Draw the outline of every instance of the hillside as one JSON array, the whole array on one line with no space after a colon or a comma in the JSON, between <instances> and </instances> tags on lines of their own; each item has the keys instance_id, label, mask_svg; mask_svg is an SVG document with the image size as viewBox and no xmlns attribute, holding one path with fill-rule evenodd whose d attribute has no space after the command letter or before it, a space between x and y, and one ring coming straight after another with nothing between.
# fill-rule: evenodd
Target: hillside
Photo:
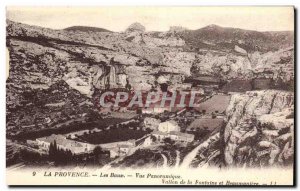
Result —
<instances>
[{"instance_id":1,"label":"hillside","mask_svg":"<svg viewBox=\"0 0 300 191\"><path fill-rule=\"evenodd\" d=\"M108 30L107 29L94 27L84 26L70 26L72 27L68 27L63 30L70 31L74 31L89 32L113 32Z\"/></svg>"},{"instance_id":2,"label":"hillside","mask_svg":"<svg viewBox=\"0 0 300 191\"><path fill-rule=\"evenodd\" d=\"M235 28L222 27L215 25L210 25L203 28L195 30L188 30L184 31L181 35L184 40L190 45L199 49L211 48L210 49L233 51L236 45L244 49L248 52L253 52L257 51L261 52L276 51L280 49L289 47L293 45L294 41L293 36L293 32L284 31L276 32L260 32L256 31L246 30Z\"/></svg>"},{"instance_id":3,"label":"hillside","mask_svg":"<svg viewBox=\"0 0 300 191\"><path fill-rule=\"evenodd\" d=\"M6 89L7 135L11 137L30 131L45 131L52 128L57 130L61 128L69 132L71 127L78 130L85 128L93 122L93 127L99 125L98 120L106 116L99 112L93 102L103 90L112 89L116 90L130 87L132 90L159 91L161 87L168 89L185 90L189 88L199 90L208 98L212 95L221 94L231 97L228 108L223 102L221 114L226 120L226 126L223 132L216 133L201 142L199 149L213 162L223 162L227 165L242 165L257 164L263 162L269 165L289 163L293 155L293 125L294 92L294 41L293 32L262 32L216 26L212 25L196 30L190 30L180 27L171 27L170 31L160 32L147 31L144 26L138 23L131 24L124 32L114 32L99 28L79 26L70 27L62 30L56 30L14 22L7 20L6 46L9 52L10 66ZM194 166L201 166L206 160L201 155L199 160L193 161ZM267 152L266 157L259 158L263 152ZM211 100L209 104L216 104L219 102ZM188 157L186 164L192 163ZM220 143L224 143L224 148L220 147ZM104 119L113 122L109 118ZM192 117L197 114L191 113ZM240 157L235 156L238 152ZM257 162L252 160L258 158Z\"/></svg>"}]
</instances>

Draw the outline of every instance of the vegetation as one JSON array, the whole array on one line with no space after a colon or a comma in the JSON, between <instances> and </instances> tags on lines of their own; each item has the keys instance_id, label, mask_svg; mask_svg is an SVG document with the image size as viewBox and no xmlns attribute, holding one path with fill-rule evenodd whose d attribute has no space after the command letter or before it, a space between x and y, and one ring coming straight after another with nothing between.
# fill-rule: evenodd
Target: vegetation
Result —
<instances>
[{"instance_id":1,"label":"vegetation","mask_svg":"<svg viewBox=\"0 0 300 191\"><path fill-rule=\"evenodd\" d=\"M67 150L62 149L57 146L56 141L52 142L54 143L50 143L49 150L49 160L54 161L56 165L64 165L72 163L73 159L73 155L71 151L67 149Z\"/></svg>"},{"instance_id":2,"label":"vegetation","mask_svg":"<svg viewBox=\"0 0 300 191\"><path fill-rule=\"evenodd\" d=\"M82 141L84 141L93 144L101 144L114 142L121 141L126 141L130 139L137 139L143 137L148 132L141 130L137 130L126 128L116 128L114 129L106 130L99 132L91 134L86 134L79 137L77 138L80 139Z\"/></svg>"},{"instance_id":3,"label":"vegetation","mask_svg":"<svg viewBox=\"0 0 300 191\"><path fill-rule=\"evenodd\" d=\"M49 136L53 134L65 134L70 132L71 131L77 131L87 129L91 129L95 128L104 127L102 128L109 126L109 125L119 123L125 121L125 119L113 118L105 118L100 120L89 122L79 123L75 123L70 125L62 126L59 128L52 128L42 129L35 131L33 131L23 132L15 136L16 139L22 140L26 140L31 139L29 140L35 139L40 137Z\"/></svg>"}]
</instances>

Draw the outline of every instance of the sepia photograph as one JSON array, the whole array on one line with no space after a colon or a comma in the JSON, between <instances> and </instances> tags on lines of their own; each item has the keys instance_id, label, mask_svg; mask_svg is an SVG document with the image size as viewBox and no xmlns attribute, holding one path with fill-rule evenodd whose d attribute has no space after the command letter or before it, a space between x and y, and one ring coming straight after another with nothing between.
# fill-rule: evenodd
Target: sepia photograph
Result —
<instances>
[{"instance_id":1,"label":"sepia photograph","mask_svg":"<svg viewBox=\"0 0 300 191\"><path fill-rule=\"evenodd\" d=\"M8 185L102 185L218 186L295 186L295 110L295 41L294 28L295 10L293 6L243 6L211 7L198 6L184 7L91 7L54 6L50 7L6 6L6 13L6 153L6 180Z\"/></svg>"}]
</instances>

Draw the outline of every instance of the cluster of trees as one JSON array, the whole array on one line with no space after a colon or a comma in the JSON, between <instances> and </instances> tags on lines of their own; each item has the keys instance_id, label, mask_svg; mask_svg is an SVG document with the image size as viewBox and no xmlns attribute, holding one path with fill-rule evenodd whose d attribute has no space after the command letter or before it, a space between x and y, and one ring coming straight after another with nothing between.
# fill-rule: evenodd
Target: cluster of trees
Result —
<instances>
[{"instance_id":1,"label":"cluster of trees","mask_svg":"<svg viewBox=\"0 0 300 191\"><path fill-rule=\"evenodd\" d=\"M95 165L95 163L101 166L104 166L109 160L110 152L108 151L104 151L100 146L96 146L93 151L93 155L95 156L93 156L95 160L94 163Z\"/></svg>"},{"instance_id":2,"label":"cluster of trees","mask_svg":"<svg viewBox=\"0 0 300 191\"><path fill-rule=\"evenodd\" d=\"M42 156L38 153L26 150L27 149L23 149L21 150L20 151L20 156L23 160L28 161L34 162L39 161L43 160L42 159Z\"/></svg>"},{"instance_id":3,"label":"cluster of trees","mask_svg":"<svg viewBox=\"0 0 300 191\"><path fill-rule=\"evenodd\" d=\"M67 149L65 150L58 147L56 141L52 142L54 143L50 143L49 150L49 160L54 161L56 165L63 165L70 164L72 163L73 155L71 151Z\"/></svg>"}]
</instances>

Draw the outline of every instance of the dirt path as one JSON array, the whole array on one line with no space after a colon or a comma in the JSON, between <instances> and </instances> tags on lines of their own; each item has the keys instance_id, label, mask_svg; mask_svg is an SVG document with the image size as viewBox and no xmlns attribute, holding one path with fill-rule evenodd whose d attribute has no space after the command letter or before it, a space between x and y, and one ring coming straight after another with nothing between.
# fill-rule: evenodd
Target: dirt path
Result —
<instances>
[{"instance_id":1,"label":"dirt path","mask_svg":"<svg viewBox=\"0 0 300 191\"><path fill-rule=\"evenodd\" d=\"M178 168L179 167L180 159L180 151L176 150L176 157L175 168Z\"/></svg>"},{"instance_id":2,"label":"dirt path","mask_svg":"<svg viewBox=\"0 0 300 191\"><path fill-rule=\"evenodd\" d=\"M163 154L161 154L161 155L163 159L163 163L162 167L165 168L167 168L168 164L166 163L168 162L167 157Z\"/></svg>"},{"instance_id":3,"label":"dirt path","mask_svg":"<svg viewBox=\"0 0 300 191\"><path fill-rule=\"evenodd\" d=\"M188 168L191 163L194 159L198 153L200 149L207 147L214 141L212 140L217 140L219 137L219 133L218 133L214 135L208 138L208 139L201 143L189 153L185 156L182 163L180 167L183 168Z\"/></svg>"}]
</instances>

